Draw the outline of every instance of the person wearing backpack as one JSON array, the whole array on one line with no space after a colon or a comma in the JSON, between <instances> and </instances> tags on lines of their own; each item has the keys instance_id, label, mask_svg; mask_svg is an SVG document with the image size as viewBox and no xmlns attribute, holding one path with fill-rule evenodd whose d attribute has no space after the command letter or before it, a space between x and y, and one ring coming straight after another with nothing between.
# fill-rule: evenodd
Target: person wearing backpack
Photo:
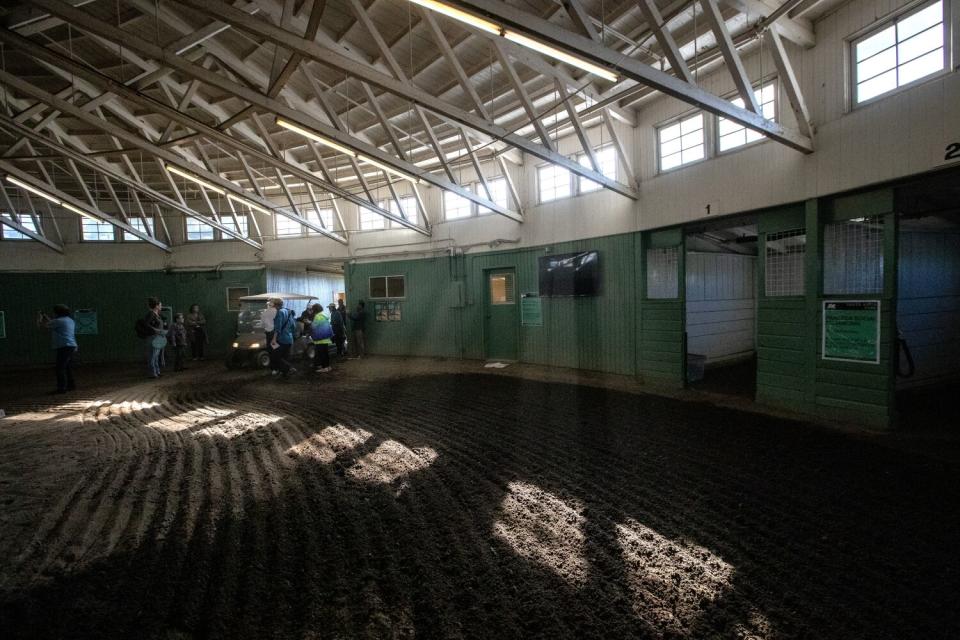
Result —
<instances>
[{"instance_id":1,"label":"person wearing backpack","mask_svg":"<svg viewBox=\"0 0 960 640\"><path fill-rule=\"evenodd\" d=\"M274 320L274 331L270 345L272 349L271 353L272 367L275 372L279 372L284 378L288 377L290 372L296 372L287 360L294 340L294 334L296 319L294 312L290 309L283 308L283 300L276 300L276 316Z\"/></svg>"},{"instance_id":2,"label":"person wearing backpack","mask_svg":"<svg viewBox=\"0 0 960 640\"><path fill-rule=\"evenodd\" d=\"M314 346L314 373L325 373L331 371L329 355L329 350L334 335L334 331L329 318L323 311L323 307L319 304L315 304L312 309L314 313L313 320L311 324L311 336Z\"/></svg>"},{"instance_id":3,"label":"person wearing backpack","mask_svg":"<svg viewBox=\"0 0 960 640\"><path fill-rule=\"evenodd\" d=\"M138 336L142 333L146 343L148 373L148 377L154 379L160 377L160 360L161 354L167 343L166 336L167 332L161 315L162 303L156 297L150 297L147 302L149 310L143 320L142 325L138 322Z\"/></svg>"}]
</instances>

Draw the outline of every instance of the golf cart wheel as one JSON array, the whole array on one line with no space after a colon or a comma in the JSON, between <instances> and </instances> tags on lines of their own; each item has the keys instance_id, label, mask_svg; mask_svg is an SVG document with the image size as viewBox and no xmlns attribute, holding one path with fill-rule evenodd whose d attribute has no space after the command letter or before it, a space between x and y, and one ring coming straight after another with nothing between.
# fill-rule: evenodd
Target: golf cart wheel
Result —
<instances>
[{"instance_id":1,"label":"golf cart wheel","mask_svg":"<svg viewBox=\"0 0 960 640\"><path fill-rule=\"evenodd\" d=\"M240 368L243 364L242 354L236 351L232 351L227 357L225 362L227 369L235 369Z\"/></svg>"},{"instance_id":2,"label":"golf cart wheel","mask_svg":"<svg viewBox=\"0 0 960 640\"><path fill-rule=\"evenodd\" d=\"M307 362L313 362L315 358L315 353L316 345L310 344L304 351L303 357Z\"/></svg>"},{"instance_id":3,"label":"golf cart wheel","mask_svg":"<svg viewBox=\"0 0 960 640\"><path fill-rule=\"evenodd\" d=\"M258 367L262 368L266 368L270 366L271 361L269 352L264 350L257 353L255 360Z\"/></svg>"}]
</instances>

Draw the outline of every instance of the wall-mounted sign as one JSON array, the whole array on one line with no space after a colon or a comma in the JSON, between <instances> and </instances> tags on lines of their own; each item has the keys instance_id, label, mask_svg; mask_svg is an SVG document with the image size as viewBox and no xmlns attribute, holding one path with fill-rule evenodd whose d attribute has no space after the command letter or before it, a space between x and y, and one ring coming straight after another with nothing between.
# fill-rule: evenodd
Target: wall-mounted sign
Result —
<instances>
[{"instance_id":1,"label":"wall-mounted sign","mask_svg":"<svg viewBox=\"0 0 960 640\"><path fill-rule=\"evenodd\" d=\"M79 309L74 313L75 327L75 333L78 335L98 335L98 320L96 311L89 309Z\"/></svg>"},{"instance_id":2,"label":"wall-mounted sign","mask_svg":"<svg viewBox=\"0 0 960 640\"><path fill-rule=\"evenodd\" d=\"M537 293L523 293L521 297L521 324L524 326L543 326L541 299Z\"/></svg>"},{"instance_id":3,"label":"wall-mounted sign","mask_svg":"<svg viewBox=\"0 0 960 640\"><path fill-rule=\"evenodd\" d=\"M822 359L831 360L879 364L880 360L880 300L828 300L823 302L822 317Z\"/></svg>"},{"instance_id":4,"label":"wall-mounted sign","mask_svg":"<svg viewBox=\"0 0 960 640\"><path fill-rule=\"evenodd\" d=\"M402 317L402 303L398 301L380 302L374 304L374 317L377 322L392 322L401 321Z\"/></svg>"}]
</instances>

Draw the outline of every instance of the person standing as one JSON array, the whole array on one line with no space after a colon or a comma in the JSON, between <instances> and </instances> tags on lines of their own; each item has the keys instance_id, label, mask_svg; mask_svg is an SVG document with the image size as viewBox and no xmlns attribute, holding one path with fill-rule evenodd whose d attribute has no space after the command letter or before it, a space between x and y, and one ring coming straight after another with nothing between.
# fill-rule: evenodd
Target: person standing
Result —
<instances>
[{"instance_id":1,"label":"person standing","mask_svg":"<svg viewBox=\"0 0 960 640\"><path fill-rule=\"evenodd\" d=\"M189 342L187 328L185 325L185 319L182 313L175 314L175 321L168 334L169 344L174 348L174 371L182 371L186 369L183 364L186 347Z\"/></svg>"},{"instance_id":2,"label":"person standing","mask_svg":"<svg viewBox=\"0 0 960 640\"><path fill-rule=\"evenodd\" d=\"M314 346L314 373L325 373L331 371L329 356L329 348L332 343L331 339L334 335L334 330L330 320L326 314L324 314L322 305L316 303L313 307L314 314L310 333ZM332 303L329 308L333 309ZM332 313L336 313L335 309Z\"/></svg>"},{"instance_id":3,"label":"person standing","mask_svg":"<svg viewBox=\"0 0 960 640\"><path fill-rule=\"evenodd\" d=\"M333 333L333 341L336 346L336 351L338 358L342 358L345 354L344 345L346 336L345 327L345 320L334 303L328 304L330 322Z\"/></svg>"},{"instance_id":4,"label":"person standing","mask_svg":"<svg viewBox=\"0 0 960 640\"><path fill-rule=\"evenodd\" d=\"M166 331L163 320L160 314L162 310L162 304L159 299L152 297L147 300L148 311L144 319L144 323L149 331L145 337L147 354L148 378L158 378L160 374L160 356L166 345Z\"/></svg>"},{"instance_id":5,"label":"person standing","mask_svg":"<svg viewBox=\"0 0 960 640\"><path fill-rule=\"evenodd\" d=\"M337 310L340 314L342 318L344 325L345 333L348 319L348 311L342 298L337 300Z\"/></svg>"},{"instance_id":6,"label":"person standing","mask_svg":"<svg viewBox=\"0 0 960 640\"><path fill-rule=\"evenodd\" d=\"M185 322L191 347L192 360L204 360L205 346L208 341L206 330L206 320L200 309L199 305L195 303L190 306L189 312L185 319Z\"/></svg>"},{"instance_id":7,"label":"person standing","mask_svg":"<svg viewBox=\"0 0 960 640\"><path fill-rule=\"evenodd\" d=\"M289 309L283 309L283 300L276 300L276 314L274 320L274 333L270 345L272 349L272 367L286 378L290 372L295 370L287 360L293 343L296 320L294 312Z\"/></svg>"},{"instance_id":8,"label":"person standing","mask_svg":"<svg viewBox=\"0 0 960 640\"><path fill-rule=\"evenodd\" d=\"M42 312L38 314L37 323L39 327L48 329L51 333L51 346L56 352L56 375L57 387L54 393L62 394L75 389L75 383L72 372L72 363L74 355L77 350L77 344L75 336L75 323L70 314L70 310L66 305L58 304L53 307L54 316L52 319Z\"/></svg>"},{"instance_id":9,"label":"person standing","mask_svg":"<svg viewBox=\"0 0 960 640\"><path fill-rule=\"evenodd\" d=\"M277 308L276 304L278 300L273 298L268 300L266 308L261 313L261 320L265 335L265 344L269 350L271 374L275 374L277 370L275 364L274 350L272 346L275 330L275 321L277 313Z\"/></svg>"},{"instance_id":10,"label":"person standing","mask_svg":"<svg viewBox=\"0 0 960 640\"><path fill-rule=\"evenodd\" d=\"M365 324L366 320L365 303L362 299L358 304L355 311L350 314L351 326L353 333L353 342L351 349L355 358L360 358L366 354L365 347Z\"/></svg>"}]
</instances>

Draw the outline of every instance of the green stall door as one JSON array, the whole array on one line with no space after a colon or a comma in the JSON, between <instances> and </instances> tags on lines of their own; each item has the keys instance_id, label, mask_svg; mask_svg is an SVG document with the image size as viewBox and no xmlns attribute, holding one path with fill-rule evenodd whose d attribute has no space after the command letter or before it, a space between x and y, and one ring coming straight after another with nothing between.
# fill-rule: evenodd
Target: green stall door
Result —
<instances>
[{"instance_id":1,"label":"green stall door","mask_svg":"<svg viewBox=\"0 0 960 640\"><path fill-rule=\"evenodd\" d=\"M511 268L485 270L485 317L484 332L487 359L506 360L514 361L518 359L518 334L519 326L518 309L515 282L515 270Z\"/></svg>"}]
</instances>

